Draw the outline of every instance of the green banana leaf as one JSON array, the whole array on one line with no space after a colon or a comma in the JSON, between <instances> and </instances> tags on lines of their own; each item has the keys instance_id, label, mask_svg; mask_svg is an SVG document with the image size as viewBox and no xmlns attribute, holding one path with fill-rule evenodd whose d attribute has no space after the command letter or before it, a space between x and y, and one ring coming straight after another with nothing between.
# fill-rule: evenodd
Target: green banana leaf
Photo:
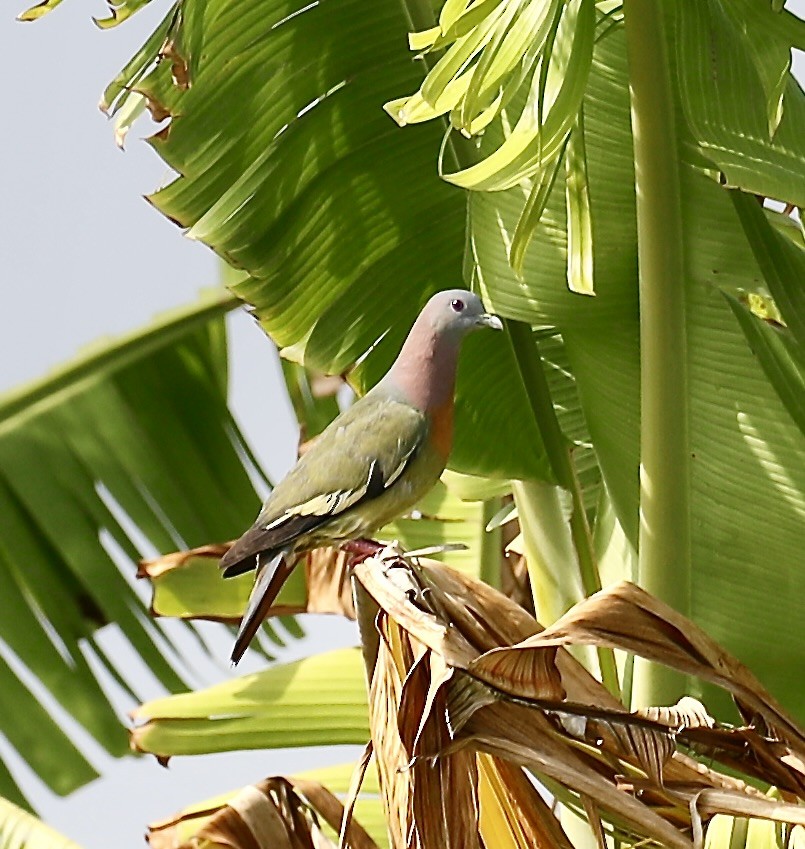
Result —
<instances>
[{"instance_id":1,"label":"green banana leaf","mask_svg":"<svg viewBox=\"0 0 805 849\"><path fill-rule=\"evenodd\" d=\"M172 756L238 750L320 745L365 744L369 737L363 661L359 649L345 649L323 653L291 663L272 666L260 672L225 681L204 690L189 692L150 701L140 706L132 715L135 722L143 722L131 731L131 747L165 759Z\"/></svg>"},{"instance_id":2,"label":"green banana leaf","mask_svg":"<svg viewBox=\"0 0 805 849\"><path fill-rule=\"evenodd\" d=\"M429 125L402 134L379 107L391 94L417 83L417 69L404 52L406 25L402 11L395 3L380 4L368 16L356 0L303 7L288 0L259 4L219 1L207 4L185 3L173 30L193 82L186 90L172 85L167 62L145 73L155 52L136 58L121 76L177 117L150 143L181 177L149 198L160 210L250 275L231 288L249 303L286 356L320 372L341 373L369 351L353 381L364 388L384 373L420 307L433 291L461 284L466 206L461 192L442 183L432 168L430 151L438 144L438 129ZM527 417L527 401L504 338L468 339L459 375L456 443L451 464L460 471L499 477L549 477L538 429ZM125 102L115 98L121 89L116 83L106 95L113 108ZM221 130L199 146L198 141L212 125ZM493 441L478 436L493 430L502 437ZM217 60L235 54L237 62Z\"/></svg>"},{"instance_id":3,"label":"green banana leaf","mask_svg":"<svg viewBox=\"0 0 805 849\"><path fill-rule=\"evenodd\" d=\"M777 326L769 321L754 315L749 308L737 299L727 295L728 302L745 334L748 343L780 399L804 435L805 433L805 357L801 348L786 326Z\"/></svg>"},{"instance_id":4,"label":"green banana leaf","mask_svg":"<svg viewBox=\"0 0 805 849\"><path fill-rule=\"evenodd\" d=\"M426 73L404 55L404 35L412 23L395 4L382 4L369 14L353 0L312 5L185 0L107 91L108 104L124 113L141 92L157 115L170 120L151 143L181 177L151 198L157 207L248 274L232 288L251 304L288 357L320 370L339 373L369 352L352 378L359 386L371 384L388 364L418 308L431 291L458 282L463 272L503 316L559 330L572 394L561 414L587 431L617 518L632 546L638 541L641 362L633 153L625 40L616 17L598 29L583 101L582 139L567 170L578 178L583 148L585 197L572 206L569 240L567 187L555 182L518 275L509 267L511 248L529 187L471 196L466 228L464 195L435 179L439 128L429 124L397 130L378 105L417 87ZM750 666L793 712L803 713L800 685L789 672L805 662L805 638L791 627L805 614L805 578L798 568L805 510L805 453L798 428L746 344L743 332L721 291L756 290L762 265L750 248L722 183L757 194L802 204L805 95L787 76L788 47L803 42L801 26L787 13L707 0L695 7L675 3L665 19L680 140L679 186L682 202L685 280L684 362L669 362L643 380L661 381L674 368L688 372L689 453L676 472L687 481L692 569L672 577L687 589L688 613ZM551 480L539 431L504 339L479 337L468 342L460 375L455 469L503 477ZM596 298L580 297L565 287L574 224L582 228L584 248L575 261L588 264L591 237ZM492 125L482 141L480 156L502 144L501 128ZM167 38L171 62L151 64Z\"/></svg>"},{"instance_id":5,"label":"green banana leaf","mask_svg":"<svg viewBox=\"0 0 805 849\"><path fill-rule=\"evenodd\" d=\"M53 829L26 811L3 798L0 798L0 849L80 849L79 845Z\"/></svg>"},{"instance_id":6,"label":"green banana leaf","mask_svg":"<svg viewBox=\"0 0 805 849\"><path fill-rule=\"evenodd\" d=\"M801 685L789 673L805 664L805 634L791 626L805 615L805 577L800 569L805 503L805 448L797 428L748 347L722 292L755 291L762 277L726 191L702 169L701 154L686 148L680 167L684 225L686 326L685 363L667 363L667 368L687 368L690 453L684 473L689 481L692 572L674 576L689 588L689 614L716 639L738 655L791 710L803 716ZM561 331L603 476L621 524L634 545L637 540L638 500L640 353L637 290L633 158L625 49L622 31L615 31L597 44L584 107L588 174L591 194L597 298L583 300L555 285L565 266L566 216L563 192L555 187L519 278L509 268L504 243L515 232L523 193L474 194L471 199L471 225L479 275L494 307L501 313L529 321L555 325ZM787 125L805 117L805 97L798 89L787 94L785 112L767 164L756 161L752 189L771 193ZM715 694L707 694L708 705L718 706ZM742 155L750 155L753 147L748 141ZM730 133L737 146L740 134Z\"/></svg>"},{"instance_id":7,"label":"green banana leaf","mask_svg":"<svg viewBox=\"0 0 805 849\"><path fill-rule=\"evenodd\" d=\"M463 195L435 179L439 127L430 123L398 130L377 106L418 86L423 75L401 50L408 23L395 4L382 4L368 16L350 0L301 8L298 3L189 3L166 26L192 85L174 84L167 61L150 70L146 50L121 75L172 119L151 143L181 177L151 197L156 206L249 275L232 288L250 303L288 356L320 370L339 373L372 348L352 379L363 386L374 381L390 361L418 307L433 290L458 282L460 253L466 247L465 273L503 316L559 330L575 388L566 416L586 424L609 496L628 539L636 546L638 534L639 394L640 359L633 154L624 35L617 18L600 18L584 99L583 146L596 298L581 297L567 289L568 202L565 186L556 181L518 276L509 266L509 250L528 189L472 194L466 231ZM789 673L805 661L805 640L791 636L790 623L802 620L805 584L796 567L802 540L804 450L796 427L746 345L741 329L719 290L756 289L760 273L719 177L751 192L801 202L804 96L786 77L782 46L801 42L802 29L788 13L756 20L748 3L727 11L717 0L709 0L694 11L678 3L666 21L674 92L679 104L680 170L686 277L685 363L664 363L664 369L687 368L690 455L677 472L687 478L692 571L675 579L689 588L689 614L750 665L792 710L802 710L799 688ZM490 475L551 481L540 434L504 339L479 337L468 342L461 367L454 469ZM483 138L480 157L503 143L499 126L492 124ZM730 84L723 94L712 89L711 63ZM119 80L106 97L116 107L126 103Z\"/></svg>"},{"instance_id":8,"label":"green banana leaf","mask_svg":"<svg viewBox=\"0 0 805 849\"><path fill-rule=\"evenodd\" d=\"M0 398L0 589L6 613L0 618L0 636L15 661L0 660L0 713L15 720L2 723L6 740L55 793L66 794L97 776L96 770L51 710L53 699L109 753L122 756L127 750L125 730L97 675L110 675L135 699L129 672L103 650L97 630L113 622L166 689L183 689L182 663L164 632L152 622L131 581L144 544L158 550L232 537L248 524L257 505L247 452L226 404L226 349L222 315L237 302L219 291L122 339L102 343L53 374ZM0 792L19 803L25 803L10 773L0 764ZM32 675L46 692L28 685Z\"/></svg>"}]
</instances>

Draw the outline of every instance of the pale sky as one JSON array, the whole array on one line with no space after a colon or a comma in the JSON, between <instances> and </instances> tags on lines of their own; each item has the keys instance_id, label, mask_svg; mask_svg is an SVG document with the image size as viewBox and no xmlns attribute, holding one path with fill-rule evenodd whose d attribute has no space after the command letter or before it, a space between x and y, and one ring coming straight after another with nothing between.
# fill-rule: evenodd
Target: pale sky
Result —
<instances>
[{"instance_id":1,"label":"pale sky","mask_svg":"<svg viewBox=\"0 0 805 849\"><path fill-rule=\"evenodd\" d=\"M102 89L165 14L165 3L155 3L114 31L100 32L89 16L105 14L105 3L68 0L40 22L25 24L13 20L23 4L5 4L0 19L0 76L3 80L3 154L0 158L0 341L0 391L37 377L101 336L120 334L148 322L157 312L192 301L199 290L217 283L217 261L208 249L184 238L179 230L141 198L170 178L165 165L140 139L147 134L147 124L133 128L124 153L115 148L111 125L96 108ZM44 820L88 849L142 847L146 822L166 817L185 806L272 775L349 761L358 754L350 749L238 753L174 759L166 771L151 757L112 760L66 717L69 731L87 744L91 759L104 776L63 800L52 795L24 765L12 760L12 769ZM280 389L276 359L271 345L250 318L242 314L230 316L234 411L271 477L281 476L293 460L296 442L294 419ZM355 626L333 617L305 617L311 638L290 645L282 657L287 660L355 642ZM235 674L229 669L230 636L211 625L211 644L219 649L217 665L207 662L187 639L183 644L202 686L261 668L261 661L247 655ZM144 669L133 676L145 699L164 695ZM118 658L126 650L112 629L105 629L104 644ZM119 699L121 717L136 705ZM10 754L0 735L0 756Z\"/></svg>"}]
</instances>

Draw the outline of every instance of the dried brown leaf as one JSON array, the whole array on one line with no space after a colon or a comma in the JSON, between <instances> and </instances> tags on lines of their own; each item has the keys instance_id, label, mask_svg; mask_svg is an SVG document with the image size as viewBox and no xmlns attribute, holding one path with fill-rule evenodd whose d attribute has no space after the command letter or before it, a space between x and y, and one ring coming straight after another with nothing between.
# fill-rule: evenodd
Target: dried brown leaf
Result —
<instances>
[{"instance_id":1,"label":"dried brown leaf","mask_svg":"<svg viewBox=\"0 0 805 849\"><path fill-rule=\"evenodd\" d=\"M798 760L787 744L775 739L764 737L754 727L709 727L683 728L676 737L679 741L702 756L715 759L732 768L740 770L766 783L771 784L805 799L805 776L796 766Z\"/></svg>"},{"instance_id":2,"label":"dried brown leaf","mask_svg":"<svg viewBox=\"0 0 805 849\"><path fill-rule=\"evenodd\" d=\"M441 773L440 785L442 789L441 806L448 838L446 846L452 849L480 849L481 845L479 827L478 775L476 753L470 750L461 750L447 756L438 758L437 763ZM428 849L428 844L422 841L422 849Z\"/></svg>"},{"instance_id":3,"label":"dried brown leaf","mask_svg":"<svg viewBox=\"0 0 805 849\"><path fill-rule=\"evenodd\" d=\"M445 718L444 665L431 669L429 653L382 612L377 619L381 638L371 686L370 721L378 763L381 788L392 823L393 846L469 849L478 846L475 761L473 753L440 754L450 740ZM388 698L394 693L394 705Z\"/></svg>"},{"instance_id":4,"label":"dried brown leaf","mask_svg":"<svg viewBox=\"0 0 805 849\"><path fill-rule=\"evenodd\" d=\"M245 788L233 799L198 833L198 837L219 845L239 849L267 849L271 846L294 849L298 841L292 838L298 828L295 823L285 821L275 800L271 798L268 788L254 785Z\"/></svg>"},{"instance_id":5,"label":"dried brown leaf","mask_svg":"<svg viewBox=\"0 0 805 849\"><path fill-rule=\"evenodd\" d=\"M400 629L382 610L377 617L377 629L381 637L379 642L369 687L369 716L373 747L376 758L381 796L384 806L392 849L407 849L407 838L412 817L411 806L411 772L406 769L409 759L398 732L398 713L402 688L402 670L403 659L394 632Z\"/></svg>"},{"instance_id":6,"label":"dried brown leaf","mask_svg":"<svg viewBox=\"0 0 805 849\"><path fill-rule=\"evenodd\" d=\"M577 605L546 630L522 642L517 648L537 650L548 645L585 644L608 648L620 648L720 686L730 692L742 704L749 707L800 755L805 754L805 733L744 665L722 648L695 624L665 604L631 583L621 582L594 595Z\"/></svg>"},{"instance_id":7,"label":"dried brown leaf","mask_svg":"<svg viewBox=\"0 0 805 849\"><path fill-rule=\"evenodd\" d=\"M462 733L480 750L534 770L582 796L589 796L601 810L606 811L617 820L627 824L635 833L651 837L670 849L691 849L692 845L687 837L646 804L615 787L612 774L607 774L604 763L586 758L563 739L540 712L510 703L498 702L479 711L469 720Z\"/></svg>"},{"instance_id":8,"label":"dried brown leaf","mask_svg":"<svg viewBox=\"0 0 805 849\"><path fill-rule=\"evenodd\" d=\"M487 584L430 560L426 566L414 567L400 560L392 562L369 559L355 566L355 576L373 599L407 631L429 648L441 655L449 665L466 670L485 652L491 655L473 673L504 690L502 678L511 668L513 677L528 678L518 673L521 664L534 668L533 661L525 656L498 664L494 649L507 649L540 631L541 627L530 614ZM528 681L523 695L530 696L539 691L556 695L562 687L570 700L593 703L617 709L621 704L567 652L561 649L555 656L556 675L542 659L535 665L551 677L539 682Z\"/></svg>"},{"instance_id":9,"label":"dried brown leaf","mask_svg":"<svg viewBox=\"0 0 805 849\"><path fill-rule=\"evenodd\" d=\"M550 717L569 737L586 742L604 755L610 755L642 769L652 780L651 786L661 790L663 786L663 769L675 751L672 733L665 727L643 717L622 710L614 711L566 702L528 701L493 691L485 684L464 674L457 674L452 681L449 693L448 714L453 733L457 734L463 730L469 736L473 732L465 728L471 717L481 708L496 702L520 705L541 711L540 716ZM699 777L695 771L692 777ZM675 772L683 771L678 767Z\"/></svg>"},{"instance_id":10,"label":"dried brown leaf","mask_svg":"<svg viewBox=\"0 0 805 849\"><path fill-rule=\"evenodd\" d=\"M308 553L305 557L304 566L306 574L307 598L306 612L315 613L331 613L343 615L354 620L355 614L349 572L348 553L335 548L320 548Z\"/></svg>"},{"instance_id":11,"label":"dried brown leaf","mask_svg":"<svg viewBox=\"0 0 805 849\"><path fill-rule=\"evenodd\" d=\"M581 799L589 826L592 832L597 845L598 849L608 849L602 822L597 808L591 799L585 796Z\"/></svg>"},{"instance_id":12,"label":"dried brown leaf","mask_svg":"<svg viewBox=\"0 0 805 849\"><path fill-rule=\"evenodd\" d=\"M477 770L474 753L460 750L446 753L452 741L446 715L447 688L452 672L437 655L430 653L416 662L414 669L425 667L429 674L426 686L410 690L408 703L412 721L411 725L417 732L409 752L413 757L411 769L413 776L413 819L418 842L423 847L458 847L472 849L479 846L478 825Z\"/></svg>"},{"instance_id":13,"label":"dried brown leaf","mask_svg":"<svg viewBox=\"0 0 805 849\"><path fill-rule=\"evenodd\" d=\"M501 570L500 587L504 595L508 597L531 614L535 615L533 596L530 585L530 579L527 569L527 563L524 556L507 552L501 562Z\"/></svg>"},{"instance_id":14,"label":"dried brown leaf","mask_svg":"<svg viewBox=\"0 0 805 849\"><path fill-rule=\"evenodd\" d=\"M398 800L408 819L398 827L399 846L447 846L452 832L431 815L457 793L449 769L467 781L467 765L486 754L529 768L572 793L583 803L605 813L616 829L635 839L647 838L676 849L689 849L717 808L760 811L799 823L797 806L772 809L759 791L699 763L676 750L676 740L743 767L752 775L774 781L783 789L805 799L798 745L805 735L740 664L691 623L632 585L622 584L581 603L544 632L530 615L488 586L437 563L412 564L386 554L385 558L372 558L355 567L357 593L373 610L376 603L383 638L365 654L373 679L392 674L395 682L382 692L394 705L385 711L387 728L395 730L391 765L385 767L389 781L406 755L413 760ZM759 719L755 728L718 728L697 701L686 699L673 707L630 713L567 653L564 646L575 643L622 648L724 686ZM496 798L495 816L505 816L503 796ZM465 796L461 804L469 812L479 802ZM482 775L478 792L489 799ZM419 773L425 760L431 773ZM382 657L384 651L395 659L393 664ZM461 839L472 840L472 828Z\"/></svg>"},{"instance_id":15,"label":"dried brown leaf","mask_svg":"<svg viewBox=\"0 0 805 849\"><path fill-rule=\"evenodd\" d=\"M789 767L805 776L805 761L795 755L789 753L781 756L781 761Z\"/></svg>"},{"instance_id":16,"label":"dried brown leaf","mask_svg":"<svg viewBox=\"0 0 805 849\"><path fill-rule=\"evenodd\" d=\"M393 565L367 561L356 568L357 577L373 597L401 626L426 644L448 664L468 672L476 681L466 675L455 676L450 682L449 697L444 710L454 736L478 710L498 698L516 698L538 701L543 708L561 708L564 691L559 665L572 674L576 691L600 699L597 704L609 704L613 718L630 717L623 707L608 695L601 697L601 686L585 680L586 672L579 673L576 662L565 653L522 651L499 646L502 641L539 628L538 624L522 610L509 614L512 604L496 591L444 567L412 568L399 563ZM627 727L607 727L607 737L614 752L640 765L659 781L663 765L675 748L664 727L633 730ZM409 716L417 716L415 727L424 728L419 717L424 715L426 722L434 714L432 709L423 713L410 710L409 699L404 698L398 722L403 730L411 727ZM404 697L417 680L420 691L425 687L418 668L406 681ZM469 658L480 646L488 650L481 657ZM606 710L599 709L601 720L609 719ZM577 706L579 714L589 709L583 704ZM496 642L499 648L487 649Z\"/></svg>"},{"instance_id":17,"label":"dried brown leaf","mask_svg":"<svg viewBox=\"0 0 805 849\"><path fill-rule=\"evenodd\" d=\"M700 813L710 815L721 813L737 816L755 817L790 824L805 826L805 806L786 803L763 796L751 796L733 791L713 788L700 791L695 802Z\"/></svg>"},{"instance_id":18,"label":"dried brown leaf","mask_svg":"<svg viewBox=\"0 0 805 849\"><path fill-rule=\"evenodd\" d=\"M556 663L556 654L549 645L544 652L526 651L505 648L493 649L469 664L467 671L502 691L527 698L561 701L566 695Z\"/></svg>"},{"instance_id":19,"label":"dried brown leaf","mask_svg":"<svg viewBox=\"0 0 805 849\"><path fill-rule=\"evenodd\" d=\"M344 804L344 814L339 832L339 838L338 849L345 849L347 831L353 818L354 808L364 780L365 774L373 754L373 745L371 740L366 746L362 755L355 766Z\"/></svg>"},{"instance_id":20,"label":"dried brown leaf","mask_svg":"<svg viewBox=\"0 0 805 849\"><path fill-rule=\"evenodd\" d=\"M422 729L428 718L422 711L423 705L429 701L431 677L429 663L429 657L428 653L422 653L408 669L403 680L398 709L397 728L400 739L410 758L414 753L416 742L422 733ZM434 753L440 751L441 745L430 752Z\"/></svg>"},{"instance_id":21,"label":"dried brown leaf","mask_svg":"<svg viewBox=\"0 0 805 849\"><path fill-rule=\"evenodd\" d=\"M613 717L613 720L595 719L588 721L586 729L586 736L595 740L604 751L611 751L623 759L637 763L650 778L661 788L664 783L664 768L676 749L676 745L671 734L659 728L653 728L631 724L628 720L623 722L620 717Z\"/></svg>"},{"instance_id":22,"label":"dried brown leaf","mask_svg":"<svg viewBox=\"0 0 805 849\"><path fill-rule=\"evenodd\" d=\"M176 42L173 38L169 38L165 43L159 53L159 60L166 60L170 62L172 80L175 86L181 90L187 90L190 86L189 69L185 58L181 55Z\"/></svg>"},{"instance_id":23,"label":"dried brown leaf","mask_svg":"<svg viewBox=\"0 0 805 849\"><path fill-rule=\"evenodd\" d=\"M702 727L713 728L716 721L711 717L702 703L693 697L684 696L673 706L655 706L636 710L637 714L676 730L681 730L687 728L698 728Z\"/></svg>"},{"instance_id":24,"label":"dried brown leaf","mask_svg":"<svg viewBox=\"0 0 805 849\"><path fill-rule=\"evenodd\" d=\"M336 796L320 783L308 779L288 778L290 785L309 802L315 810L328 824L336 833L340 833L344 822L345 812L345 807ZM352 849L378 849L377 845L361 825L351 817L351 811L346 824L346 845Z\"/></svg>"},{"instance_id":25,"label":"dried brown leaf","mask_svg":"<svg viewBox=\"0 0 805 849\"><path fill-rule=\"evenodd\" d=\"M202 558L220 559L229 549L234 541L225 543L209 544L188 550L173 552L153 559L140 561L136 575L137 578L157 579L166 573L186 566L188 562L197 557Z\"/></svg>"},{"instance_id":26,"label":"dried brown leaf","mask_svg":"<svg viewBox=\"0 0 805 849\"><path fill-rule=\"evenodd\" d=\"M426 640L445 648L447 652L458 657L470 657L477 653L454 626L442 628L440 621L449 621L443 611L464 602L464 598L448 598L444 588L418 582L415 571L404 566L400 568L382 568L386 581L375 587L391 608L402 610L407 599L406 621L413 627L408 652L403 651L399 641L407 632L400 628L398 639L390 639L390 620L381 613L378 620L382 637L375 658L373 684L381 678L383 669L398 676L400 691L392 757L399 761L398 745L402 743L411 762L403 774L409 796L410 809L399 799L401 810L410 810L411 818L407 845L423 847L464 847L480 846L476 753L452 746L447 720L448 694L457 675L437 652L422 653ZM539 796L519 768L509 767L508 780L520 787L519 793L504 783L504 796L526 797L524 804ZM477 609L470 620L473 639L488 643L499 627L487 627ZM383 654L391 646L399 661L408 656L410 665L384 663ZM373 736L390 737L392 730L388 721L384 729L373 729ZM476 603L462 586L451 586ZM495 810L492 800L487 802L487 816ZM444 572L448 587L453 577ZM525 619L532 628L535 624L525 614ZM555 843L564 849L567 843Z\"/></svg>"},{"instance_id":27,"label":"dried brown leaf","mask_svg":"<svg viewBox=\"0 0 805 849\"><path fill-rule=\"evenodd\" d=\"M315 782L273 777L256 784L245 787L226 802L210 810L196 809L150 825L148 830L147 839L152 849L193 849L201 845L226 849L322 849L336 845L323 834L318 822L318 814L337 830L344 808L331 793ZM356 822L350 827L354 849L377 849L376 845Z\"/></svg>"},{"instance_id":28,"label":"dried brown leaf","mask_svg":"<svg viewBox=\"0 0 805 849\"><path fill-rule=\"evenodd\" d=\"M509 620L489 619L481 611L494 609L495 592L487 588L474 595L455 574L439 566L429 570L426 581L419 581L423 571L369 561L355 568L363 585L389 615L380 610L381 638L372 683L394 674L394 687L371 693L370 704L378 706L392 690L398 692L397 703L408 717L426 716L425 722L416 722L419 732L407 731L409 741L413 736L420 751L433 752L435 747L448 742L446 691L457 681L464 681L484 693L483 685L467 676L454 676L446 689L440 673L428 685L425 673L429 668L421 657L414 665L414 651L409 649L410 664L400 663L404 656L399 644L407 629L448 663L461 667L478 649L472 645L488 645L525 615L518 613ZM661 836L668 846L688 848L690 843L652 810L616 789L613 783L575 754L539 713L530 722L543 722L542 740L549 748L548 757L534 759L528 733L523 736L523 750L508 748L509 742L503 742L501 751L490 751L531 766L540 765L579 792L587 792L601 807L615 812L633 824L638 832ZM405 772L405 798L398 798L393 810L411 812L413 828L407 846L416 838L426 847L446 845L454 829L444 829L444 799L450 799L452 808L471 810L470 799L459 806L455 788L466 785L468 753L450 743L449 752L433 760L432 773L423 773L421 757ZM384 771L389 778L402 762L399 713L395 717L394 736L389 718L395 710L382 708L387 717L384 729L377 729L373 720L373 739L380 733L390 754L379 753L382 787ZM475 704L465 740L477 747L479 740L494 747L507 739L508 728L499 728L497 738L481 725L499 705L492 705L480 712ZM457 624L449 620L444 611L464 608L470 612ZM399 665L384 659L387 646L394 645ZM406 828L393 822L394 840L401 840ZM470 821L466 814L456 819L457 827ZM462 782L453 784L449 770L462 777ZM465 846L472 835L471 828L461 838ZM532 629L538 626L529 618L524 627ZM583 777L579 787L574 786L580 773ZM405 680L405 703L401 702ZM422 715L414 706L421 705Z\"/></svg>"},{"instance_id":29,"label":"dried brown leaf","mask_svg":"<svg viewBox=\"0 0 805 849\"><path fill-rule=\"evenodd\" d=\"M457 672L450 681L447 705L447 721L452 737L457 737L462 729L477 710L495 702L501 697L500 693L482 682L465 673Z\"/></svg>"},{"instance_id":30,"label":"dried brown leaf","mask_svg":"<svg viewBox=\"0 0 805 849\"><path fill-rule=\"evenodd\" d=\"M749 793L731 789L679 787L668 789L673 798L683 801L689 810L694 831L718 814L740 818L755 818L796 827L805 827L805 806L793 804L771 798L757 791ZM643 789L640 781L634 783L634 789Z\"/></svg>"},{"instance_id":31,"label":"dried brown leaf","mask_svg":"<svg viewBox=\"0 0 805 849\"><path fill-rule=\"evenodd\" d=\"M486 845L498 849L530 849L535 846L541 849L574 849L551 809L521 768L516 767L504 760L485 754L478 754L479 791L481 815L480 826Z\"/></svg>"}]
</instances>

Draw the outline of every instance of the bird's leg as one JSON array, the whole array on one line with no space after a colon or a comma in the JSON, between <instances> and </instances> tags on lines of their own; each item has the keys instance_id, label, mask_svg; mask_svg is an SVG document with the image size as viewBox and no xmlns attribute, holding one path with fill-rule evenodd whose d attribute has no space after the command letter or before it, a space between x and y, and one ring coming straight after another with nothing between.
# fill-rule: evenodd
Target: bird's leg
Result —
<instances>
[{"instance_id":1,"label":"bird's leg","mask_svg":"<svg viewBox=\"0 0 805 849\"><path fill-rule=\"evenodd\" d=\"M347 553L350 567L354 566L375 555L385 547L374 540L363 538L349 540L340 545L341 549Z\"/></svg>"}]
</instances>

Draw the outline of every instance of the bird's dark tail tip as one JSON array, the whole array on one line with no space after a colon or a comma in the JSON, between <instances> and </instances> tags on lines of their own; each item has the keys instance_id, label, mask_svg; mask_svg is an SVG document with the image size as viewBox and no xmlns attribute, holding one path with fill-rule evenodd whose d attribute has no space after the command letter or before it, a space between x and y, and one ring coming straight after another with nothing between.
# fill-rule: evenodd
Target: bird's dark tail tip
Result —
<instances>
[{"instance_id":1,"label":"bird's dark tail tip","mask_svg":"<svg viewBox=\"0 0 805 849\"><path fill-rule=\"evenodd\" d=\"M249 645L262 624L267 607L270 606L270 602L264 608L262 604L259 610L254 611L251 617L244 617L236 638L230 657L233 668L237 666L245 653Z\"/></svg>"},{"instance_id":2,"label":"bird's dark tail tip","mask_svg":"<svg viewBox=\"0 0 805 849\"><path fill-rule=\"evenodd\" d=\"M243 656L249 644L256 634L275 599L293 568L295 561L286 550L270 555L263 553L259 556L261 561L256 582L253 589L236 638L230 658L233 666L237 665ZM290 563L285 559L290 557Z\"/></svg>"}]
</instances>

